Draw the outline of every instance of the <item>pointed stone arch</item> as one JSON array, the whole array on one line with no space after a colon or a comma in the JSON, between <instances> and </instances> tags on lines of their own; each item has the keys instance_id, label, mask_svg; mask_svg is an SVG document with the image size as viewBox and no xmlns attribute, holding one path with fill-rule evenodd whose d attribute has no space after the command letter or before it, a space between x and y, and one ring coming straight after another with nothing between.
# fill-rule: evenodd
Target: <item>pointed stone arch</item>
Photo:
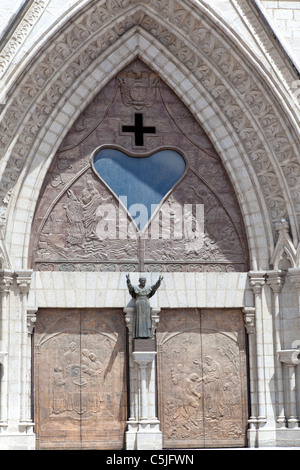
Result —
<instances>
[{"instance_id":1,"label":"pointed stone arch","mask_svg":"<svg viewBox=\"0 0 300 470\"><path fill-rule=\"evenodd\" d=\"M251 255L251 268L256 269L267 268L274 244L275 222L284 217L290 221L294 244L298 241L297 175L300 171L292 135L279 114L279 104L273 94L261 83L259 74L266 76L249 53L247 57L241 47L233 48L233 40L219 23L213 25L211 17L204 16L199 5L198 12L190 2L165 1L152 3L129 1L87 8L58 32L49 46L44 46L33 63L29 75L20 77L13 94L9 97L0 130L2 150L6 149L1 189L3 195L14 187L7 215L6 243L13 256L13 263L20 268L26 265L31 220L42 182L57 149L77 116L112 77L135 57L141 57L179 96L208 134L220 155L233 184L243 212ZM24 196L32 202L27 211L27 218L20 220Z\"/></svg>"}]
</instances>

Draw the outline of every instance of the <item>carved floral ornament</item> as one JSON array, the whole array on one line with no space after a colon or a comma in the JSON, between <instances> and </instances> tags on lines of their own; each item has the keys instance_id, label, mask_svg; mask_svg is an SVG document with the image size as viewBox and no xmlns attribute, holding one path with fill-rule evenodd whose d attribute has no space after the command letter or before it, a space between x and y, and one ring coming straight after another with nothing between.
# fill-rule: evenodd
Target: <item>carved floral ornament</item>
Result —
<instances>
[{"instance_id":1,"label":"carved floral ornament","mask_svg":"<svg viewBox=\"0 0 300 470\"><path fill-rule=\"evenodd\" d=\"M29 73L20 78L13 96L9 97L7 106L3 109L0 130L0 154L5 155L10 145L12 150L2 177L0 189L3 196L14 186L25 163L29 165L33 155L32 148L47 120L82 72L120 45L120 41L127 38L126 33L134 30L151 38L165 54L172 54L174 62L200 85L213 100L240 142L252 165L267 203L273 224L282 218L296 220L299 215L298 195L300 176L300 169L295 149L295 139L284 126L276 104L264 86L263 81L257 80L251 66L229 40L224 45L224 36L208 18L201 15L186 1L165 0L149 2L132 0L113 0L106 2L99 2L87 9L63 28L60 35L41 50L31 67ZM297 230L294 224L291 228L294 238ZM283 174L283 183L279 182L278 173ZM16 140L16 128L19 136Z\"/></svg>"}]
</instances>

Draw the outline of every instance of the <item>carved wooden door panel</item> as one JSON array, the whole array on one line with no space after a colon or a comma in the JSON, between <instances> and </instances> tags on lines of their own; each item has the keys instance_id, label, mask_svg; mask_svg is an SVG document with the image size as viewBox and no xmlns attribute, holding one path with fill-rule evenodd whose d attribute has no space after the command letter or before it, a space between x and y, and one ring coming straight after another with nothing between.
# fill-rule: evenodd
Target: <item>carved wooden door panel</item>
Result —
<instances>
[{"instance_id":1,"label":"carved wooden door panel","mask_svg":"<svg viewBox=\"0 0 300 470\"><path fill-rule=\"evenodd\" d=\"M126 395L125 336L124 321L120 310L47 310L38 311L34 339L34 392L37 445L38 449L123 449L127 400Z\"/></svg>"},{"instance_id":2,"label":"carved wooden door panel","mask_svg":"<svg viewBox=\"0 0 300 470\"><path fill-rule=\"evenodd\" d=\"M157 333L158 351L159 413L161 421L165 448L240 447L246 446L247 409L247 376L244 327L241 310L207 310L191 309L189 310L163 310Z\"/></svg>"}]
</instances>

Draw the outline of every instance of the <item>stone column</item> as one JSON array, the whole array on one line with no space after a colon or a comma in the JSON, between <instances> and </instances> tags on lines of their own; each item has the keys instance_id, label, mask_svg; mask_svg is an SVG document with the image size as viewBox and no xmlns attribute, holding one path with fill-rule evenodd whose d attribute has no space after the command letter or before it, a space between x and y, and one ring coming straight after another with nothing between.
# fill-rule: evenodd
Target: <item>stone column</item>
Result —
<instances>
[{"instance_id":1,"label":"stone column","mask_svg":"<svg viewBox=\"0 0 300 470\"><path fill-rule=\"evenodd\" d=\"M8 428L8 400L9 390L8 386L9 382L8 372L9 332L9 323L10 325L8 302L8 298L14 278L13 279L14 273L11 271L3 270L0 274L0 293L1 303L0 332L1 345L0 348L0 371L1 375L0 394L0 431Z\"/></svg>"},{"instance_id":2,"label":"stone column","mask_svg":"<svg viewBox=\"0 0 300 470\"><path fill-rule=\"evenodd\" d=\"M297 416L297 407L296 386L297 388L296 379L296 367L299 363L300 351L297 349L278 350L278 355L281 362L284 363L287 373L287 397L288 401L287 406L288 410L288 428L297 428L298 426L299 420Z\"/></svg>"},{"instance_id":3,"label":"stone column","mask_svg":"<svg viewBox=\"0 0 300 470\"><path fill-rule=\"evenodd\" d=\"M27 310L27 339L28 337L27 346L27 391L29 395L27 403L28 403L28 409L27 411L30 424L31 426L32 417L33 415L31 395L32 379L32 343L33 335L36 323L36 317L37 309L32 310Z\"/></svg>"},{"instance_id":4,"label":"stone column","mask_svg":"<svg viewBox=\"0 0 300 470\"><path fill-rule=\"evenodd\" d=\"M162 434L160 430L160 423L157 417L156 388L156 343L155 338L151 339L132 339L133 320L135 313L134 307L125 307L124 311L126 315L125 320L128 330L129 375L129 396L130 398L128 426L126 434L126 450L157 450L162 449ZM151 315L154 334L159 320L159 315L160 309L151 309Z\"/></svg>"},{"instance_id":5,"label":"stone column","mask_svg":"<svg viewBox=\"0 0 300 470\"><path fill-rule=\"evenodd\" d=\"M256 272L252 271L248 273L250 284L254 294L255 301L256 323L255 333L256 339L256 359L257 381L257 422L259 427L263 426L267 422L266 411L266 396L265 381L264 358L264 349L263 326L263 321L262 314L263 310L262 305L262 287L265 285L266 279L265 280L266 272Z\"/></svg>"},{"instance_id":6,"label":"stone column","mask_svg":"<svg viewBox=\"0 0 300 470\"><path fill-rule=\"evenodd\" d=\"M16 271L17 277L17 283L20 293L21 315L21 382L20 405L20 417L19 428L20 432L33 432L33 424L31 416L30 398L31 396L31 341L30 343L31 338L28 334L27 302L28 293L30 288L32 271L29 270Z\"/></svg>"},{"instance_id":7,"label":"stone column","mask_svg":"<svg viewBox=\"0 0 300 470\"><path fill-rule=\"evenodd\" d=\"M273 311L273 321L274 343L275 364L276 382L276 392L277 418L278 427L285 427L286 421L284 410L284 388L282 368L282 364L276 352L277 351L282 349L282 340L281 336L282 332L281 299L281 292L284 284L285 272L278 270L268 271L267 284L270 286L273 293L273 303L272 307Z\"/></svg>"},{"instance_id":8,"label":"stone column","mask_svg":"<svg viewBox=\"0 0 300 470\"><path fill-rule=\"evenodd\" d=\"M255 307L245 307L243 310L245 327L248 337L249 358L250 386L250 417L248 421L250 431L256 430L257 418L258 413L257 406L257 379L256 356L255 326Z\"/></svg>"}]
</instances>

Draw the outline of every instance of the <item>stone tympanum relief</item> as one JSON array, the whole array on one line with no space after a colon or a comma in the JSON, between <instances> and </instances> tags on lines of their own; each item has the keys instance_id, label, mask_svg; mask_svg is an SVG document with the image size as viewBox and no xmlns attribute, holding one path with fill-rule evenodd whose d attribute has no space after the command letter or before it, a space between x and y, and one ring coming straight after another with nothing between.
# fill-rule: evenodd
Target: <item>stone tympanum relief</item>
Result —
<instances>
[{"instance_id":1,"label":"stone tympanum relief","mask_svg":"<svg viewBox=\"0 0 300 470\"><path fill-rule=\"evenodd\" d=\"M175 310L161 312L157 333L158 353L159 417L161 421L165 448L230 447L246 446L247 411L247 385L245 339L242 313L238 310L205 310L191 309L184 312Z\"/></svg>"},{"instance_id":2,"label":"stone tympanum relief","mask_svg":"<svg viewBox=\"0 0 300 470\"><path fill-rule=\"evenodd\" d=\"M140 60L136 60L106 85L72 126L56 155L46 177L34 218L31 241L31 267L37 270L84 271L147 271L151 272L192 271L243 271L247 269L247 242L241 214L230 180L223 167L220 159L202 128L183 104L167 85ZM158 198L149 199L141 208L139 202L129 203L138 185L142 194L150 194L158 186L161 191ZM99 156L109 158L109 151L115 157L111 181L101 169ZM118 191L118 184L125 181L125 185ZM133 170L135 166L143 168L141 172ZM160 178L165 186L159 187ZM169 176L169 187L166 182ZM178 170L173 172L177 164Z\"/></svg>"},{"instance_id":3,"label":"stone tympanum relief","mask_svg":"<svg viewBox=\"0 0 300 470\"><path fill-rule=\"evenodd\" d=\"M36 327L34 339L35 358L34 369L35 376L34 385L35 418L38 447L42 449L92 449L123 449L127 399L126 390L125 341L125 330L122 312L115 310L72 310L68 311L40 310L37 315Z\"/></svg>"}]
</instances>

